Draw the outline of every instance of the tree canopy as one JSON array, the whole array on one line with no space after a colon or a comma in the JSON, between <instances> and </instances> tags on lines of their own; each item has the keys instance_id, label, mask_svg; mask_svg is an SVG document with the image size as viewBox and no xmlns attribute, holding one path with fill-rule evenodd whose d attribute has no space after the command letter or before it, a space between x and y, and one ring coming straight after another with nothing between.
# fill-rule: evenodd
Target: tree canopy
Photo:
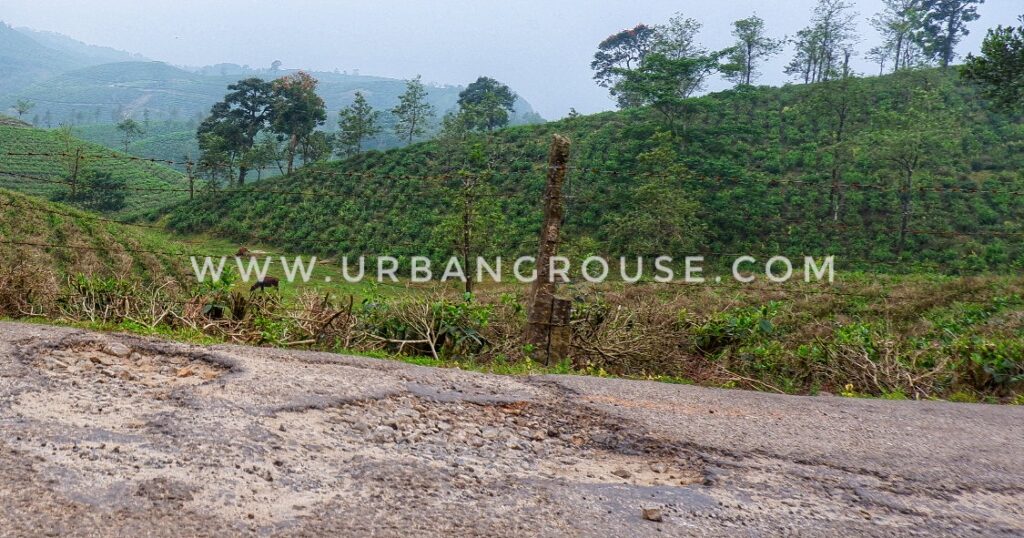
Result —
<instances>
[{"instance_id":1,"label":"tree canopy","mask_svg":"<svg viewBox=\"0 0 1024 538\"><path fill-rule=\"evenodd\" d=\"M737 84L751 85L761 73L756 70L760 61L775 55L781 51L785 40L769 38L766 33L764 20L756 15L734 22L732 34L736 40L736 44L732 47L727 56L728 62L723 68L726 77Z\"/></svg>"},{"instance_id":2,"label":"tree canopy","mask_svg":"<svg viewBox=\"0 0 1024 538\"><path fill-rule=\"evenodd\" d=\"M313 134L317 127L324 124L326 120L326 106L324 101L316 92L318 81L311 75L302 70L291 75L275 80L272 84L274 98L271 119L271 129L287 141L287 172L291 173L294 168L294 160L300 145Z\"/></svg>"},{"instance_id":3,"label":"tree canopy","mask_svg":"<svg viewBox=\"0 0 1024 538\"><path fill-rule=\"evenodd\" d=\"M472 128L483 131L492 131L507 125L514 108L516 96L508 86L490 77L479 77L476 81L470 84L459 96L458 104L468 123Z\"/></svg>"},{"instance_id":4,"label":"tree canopy","mask_svg":"<svg viewBox=\"0 0 1024 538\"><path fill-rule=\"evenodd\" d=\"M201 123L197 133L200 144L200 150L205 154L217 154L227 161L229 166L238 161L238 184L245 184L248 167L242 156L253 148L257 135L268 126L274 114L274 97L271 84L258 78L248 78L228 86L229 93L211 108L210 116Z\"/></svg>"},{"instance_id":5,"label":"tree canopy","mask_svg":"<svg viewBox=\"0 0 1024 538\"><path fill-rule=\"evenodd\" d=\"M1022 27L998 27L989 31L983 43L980 56L969 55L966 63L962 69L963 76L979 85L986 97L1007 109L1019 111L1024 110L1024 16L1021 16Z\"/></svg>"},{"instance_id":6,"label":"tree canopy","mask_svg":"<svg viewBox=\"0 0 1024 538\"><path fill-rule=\"evenodd\" d=\"M977 6L985 2L983 0L922 0L922 8L924 13L922 37L926 52L936 59L943 68L947 68L956 57L956 47L965 35L969 34L967 24L978 19Z\"/></svg>"}]
</instances>

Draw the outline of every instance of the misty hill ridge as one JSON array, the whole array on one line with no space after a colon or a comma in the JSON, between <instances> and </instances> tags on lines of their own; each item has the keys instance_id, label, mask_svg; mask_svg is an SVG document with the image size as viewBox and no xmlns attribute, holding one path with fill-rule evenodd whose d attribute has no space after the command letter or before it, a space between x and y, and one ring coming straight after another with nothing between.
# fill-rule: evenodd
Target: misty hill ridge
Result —
<instances>
[{"instance_id":1,"label":"misty hill ridge","mask_svg":"<svg viewBox=\"0 0 1024 538\"><path fill-rule=\"evenodd\" d=\"M29 37L0 22L0 96L10 95L37 81L45 79L80 66L75 60L57 51L47 48ZM10 104L4 103L5 108Z\"/></svg>"}]
</instances>

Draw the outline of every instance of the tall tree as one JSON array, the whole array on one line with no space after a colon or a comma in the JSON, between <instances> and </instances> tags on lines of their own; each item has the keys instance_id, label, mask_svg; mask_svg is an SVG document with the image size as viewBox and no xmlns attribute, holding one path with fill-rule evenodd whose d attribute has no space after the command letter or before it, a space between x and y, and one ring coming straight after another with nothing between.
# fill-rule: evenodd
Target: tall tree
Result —
<instances>
[{"instance_id":1,"label":"tall tree","mask_svg":"<svg viewBox=\"0 0 1024 538\"><path fill-rule=\"evenodd\" d=\"M879 76L884 75L887 61L891 58L892 52L890 48L885 46L875 46L868 51L865 57L875 63L879 65Z\"/></svg>"},{"instance_id":2,"label":"tall tree","mask_svg":"<svg viewBox=\"0 0 1024 538\"><path fill-rule=\"evenodd\" d=\"M924 25L923 36L926 52L939 61L943 69L947 68L956 57L956 47L963 37L969 34L967 24L978 19L977 6L984 3L984 0L923 0Z\"/></svg>"},{"instance_id":3,"label":"tall tree","mask_svg":"<svg viewBox=\"0 0 1024 538\"><path fill-rule=\"evenodd\" d=\"M940 88L934 88L928 81L920 82L911 80L904 84L894 106L877 114L875 128L868 136L867 146L881 162L885 162L896 177L894 182L897 187L899 210L899 225L895 254L900 255L904 250L912 218L913 198L917 184L928 172L934 172L942 165L953 160L959 146L958 126L954 118L946 108Z\"/></svg>"},{"instance_id":4,"label":"tall tree","mask_svg":"<svg viewBox=\"0 0 1024 538\"><path fill-rule=\"evenodd\" d=\"M208 152L230 156L230 161L239 163L237 180L239 185L244 185L249 168L246 160L241 157L251 150L259 133L267 127L274 112L274 99L271 84L259 78L248 78L228 86L229 93L211 108L210 115L199 125L197 133L201 152ZM224 159L218 158L215 162L222 163Z\"/></svg>"},{"instance_id":5,"label":"tall tree","mask_svg":"<svg viewBox=\"0 0 1024 538\"><path fill-rule=\"evenodd\" d=\"M257 175L257 180L261 180L263 170L268 168L275 164L283 175L283 168L280 163L281 152L279 150L279 143L272 135L264 134L255 144L252 149L247 152L242 157L247 163L251 170L255 171Z\"/></svg>"},{"instance_id":6,"label":"tall tree","mask_svg":"<svg viewBox=\"0 0 1024 538\"><path fill-rule=\"evenodd\" d=\"M287 173L294 171L294 161L300 146L308 137L312 136L317 127L324 124L327 118L324 100L316 92L318 80L302 70L291 75L275 80L272 84L274 96L271 126L275 133L287 140Z\"/></svg>"},{"instance_id":7,"label":"tall tree","mask_svg":"<svg viewBox=\"0 0 1024 538\"><path fill-rule=\"evenodd\" d=\"M732 34L737 40L727 57L727 63L724 69L726 77L739 85L750 85L759 75L757 68L759 62L780 52L784 43L783 39L772 39L766 35L764 20L754 14L751 17L734 22Z\"/></svg>"},{"instance_id":8,"label":"tall tree","mask_svg":"<svg viewBox=\"0 0 1024 538\"><path fill-rule=\"evenodd\" d=\"M382 132L379 123L380 112L374 110L369 104L361 92L356 92L354 103L340 111L338 124L340 131L338 137L338 148L341 155L349 156L361 153L364 140L371 138Z\"/></svg>"},{"instance_id":9,"label":"tall tree","mask_svg":"<svg viewBox=\"0 0 1024 538\"><path fill-rule=\"evenodd\" d=\"M25 114L29 112L35 107L35 103L28 100L18 99L13 107L18 115L19 119Z\"/></svg>"},{"instance_id":10,"label":"tall tree","mask_svg":"<svg viewBox=\"0 0 1024 538\"><path fill-rule=\"evenodd\" d=\"M892 72L913 67L922 60L921 42L924 23L923 0L883 0L884 8L871 19L871 24L882 36L884 43L873 52L874 59L881 64L891 60Z\"/></svg>"},{"instance_id":11,"label":"tall tree","mask_svg":"<svg viewBox=\"0 0 1024 538\"><path fill-rule=\"evenodd\" d=\"M624 209L616 214L609 214L603 228L607 230L610 253L630 257L639 256L645 259L653 259L667 252L689 252L700 246L706 236L707 228L700 218L700 205L688 192L683 182L692 174L681 162L677 143L671 133L658 132L649 140L654 146L651 150L638 155L638 175L649 176L630 186Z\"/></svg>"},{"instance_id":12,"label":"tall tree","mask_svg":"<svg viewBox=\"0 0 1024 538\"><path fill-rule=\"evenodd\" d=\"M458 102L460 109L468 119L472 128L484 131L491 131L506 126L509 121L509 114L513 112L516 96L509 87L490 77L480 77L460 93Z\"/></svg>"},{"instance_id":13,"label":"tall tree","mask_svg":"<svg viewBox=\"0 0 1024 538\"><path fill-rule=\"evenodd\" d=\"M299 150L302 160L303 166L326 159L331 155L335 142L333 134L322 131L316 131L301 139Z\"/></svg>"},{"instance_id":14,"label":"tall tree","mask_svg":"<svg viewBox=\"0 0 1024 538\"><path fill-rule=\"evenodd\" d=\"M852 52L852 45L856 37L856 18L858 14L852 10L854 6L845 0L819 0L811 21L811 25L799 31L793 42L797 51L794 58L786 68L785 73L804 79L805 84L830 80L849 74L849 57Z\"/></svg>"},{"instance_id":15,"label":"tall tree","mask_svg":"<svg viewBox=\"0 0 1024 538\"><path fill-rule=\"evenodd\" d=\"M199 131L197 136L200 153L198 164L198 171L209 179L210 187L216 187L222 179L231 180L232 170L236 163L246 160L246 155L237 153L235 146L213 131Z\"/></svg>"},{"instance_id":16,"label":"tall tree","mask_svg":"<svg viewBox=\"0 0 1024 538\"><path fill-rule=\"evenodd\" d=\"M143 135L144 131L141 125L129 116L117 124L117 130L121 133L122 141L126 154L129 150L130 144L137 138Z\"/></svg>"},{"instance_id":17,"label":"tall tree","mask_svg":"<svg viewBox=\"0 0 1024 538\"><path fill-rule=\"evenodd\" d=\"M434 107L426 101L428 93L421 81L421 76L417 77L407 81L406 90L399 98L399 104L390 111L397 120L394 127L396 134L409 145L417 138L424 135L429 121L434 117Z\"/></svg>"},{"instance_id":18,"label":"tall tree","mask_svg":"<svg viewBox=\"0 0 1024 538\"><path fill-rule=\"evenodd\" d=\"M999 27L989 31L982 45L981 56L969 55L962 69L962 75L980 86L984 95L1009 111L1024 111L1024 16L1020 16L1021 27Z\"/></svg>"},{"instance_id":19,"label":"tall tree","mask_svg":"<svg viewBox=\"0 0 1024 538\"><path fill-rule=\"evenodd\" d=\"M465 283L465 293L473 293L473 279L477 272L477 258L501 256L500 239L508 236L510 230L506 222L506 215L500 204L500 200L493 186L493 175L483 143L465 144L469 132L455 119L450 117L438 139L443 148L452 142L458 146L445 157L451 158L453 152L460 164L450 168L448 174L454 179L446 188L445 197L449 211L443 214L433 230L433 243L440 252L455 252L462 259L461 264L468 278Z\"/></svg>"},{"instance_id":20,"label":"tall tree","mask_svg":"<svg viewBox=\"0 0 1024 538\"><path fill-rule=\"evenodd\" d=\"M591 65L595 73L594 78L601 87L611 88L617 83L623 70L628 71L640 65L645 56L651 51L656 37L656 30L652 27L644 24L640 24L633 28L624 30L610 36L600 43Z\"/></svg>"}]
</instances>

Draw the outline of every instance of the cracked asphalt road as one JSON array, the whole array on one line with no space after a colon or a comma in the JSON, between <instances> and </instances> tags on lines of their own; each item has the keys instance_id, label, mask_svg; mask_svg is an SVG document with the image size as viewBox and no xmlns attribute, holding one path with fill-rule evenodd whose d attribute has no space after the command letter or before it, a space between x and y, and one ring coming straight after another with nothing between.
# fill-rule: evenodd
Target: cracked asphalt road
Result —
<instances>
[{"instance_id":1,"label":"cracked asphalt road","mask_svg":"<svg viewBox=\"0 0 1024 538\"><path fill-rule=\"evenodd\" d=\"M795 397L631 381L557 376L511 378L321 353L228 346L205 347L36 325L0 322L0 535L108 536L343 535L406 536L776 536L1024 536L1024 407ZM660 522L643 519L643 509L656 509Z\"/></svg>"}]
</instances>

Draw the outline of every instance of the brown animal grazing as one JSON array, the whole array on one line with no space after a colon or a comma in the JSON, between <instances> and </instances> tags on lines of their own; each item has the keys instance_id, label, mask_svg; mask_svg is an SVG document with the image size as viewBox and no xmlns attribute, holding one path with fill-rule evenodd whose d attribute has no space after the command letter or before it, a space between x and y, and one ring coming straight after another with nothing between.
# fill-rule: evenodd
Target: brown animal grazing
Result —
<instances>
[{"instance_id":1,"label":"brown animal grazing","mask_svg":"<svg viewBox=\"0 0 1024 538\"><path fill-rule=\"evenodd\" d=\"M251 292L258 289L263 290L270 288L280 289L280 280L274 277L267 276L267 277L259 281L253 285L250 289Z\"/></svg>"},{"instance_id":2,"label":"brown animal grazing","mask_svg":"<svg viewBox=\"0 0 1024 538\"><path fill-rule=\"evenodd\" d=\"M251 255L250 251L246 248L245 247L241 247L236 254L236 257L250 257Z\"/></svg>"}]
</instances>

